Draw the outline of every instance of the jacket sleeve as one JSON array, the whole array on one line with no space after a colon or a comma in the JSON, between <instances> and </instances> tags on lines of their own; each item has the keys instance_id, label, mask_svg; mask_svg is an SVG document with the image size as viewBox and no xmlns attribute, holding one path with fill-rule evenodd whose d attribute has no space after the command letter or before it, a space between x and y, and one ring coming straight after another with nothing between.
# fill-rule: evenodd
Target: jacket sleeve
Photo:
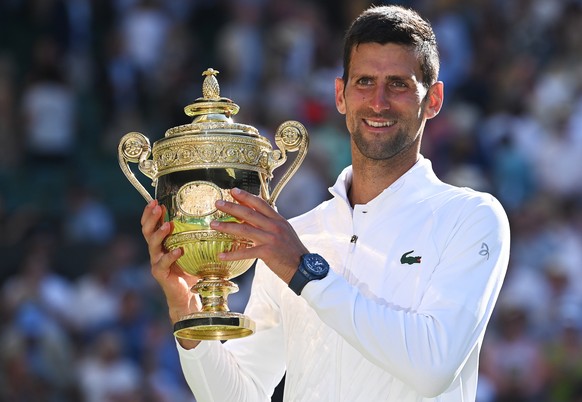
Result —
<instances>
[{"instance_id":1,"label":"jacket sleeve","mask_svg":"<svg viewBox=\"0 0 582 402\"><path fill-rule=\"evenodd\" d=\"M331 271L323 280L311 282L304 288L302 295L317 313L321 320L338 332L343 338L372 362L416 389L427 397L433 397L445 391L455 379L472 353L479 348L504 278L509 258L509 225L504 211L497 200L472 206L463 213L458 223L442 243L439 262L430 279L421 302L417 309L404 309L391 305L382 305L364 296L341 276ZM487 244L488 254L482 251L483 242Z\"/></svg>"},{"instance_id":2,"label":"jacket sleeve","mask_svg":"<svg viewBox=\"0 0 582 402\"><path fill-rule=\"evenodd\" d=\"M274 275L260 262L256 268L251 295L245 311L256 323L256 333L248 337L228 341L224 343L217 341L203 341L193 350L185 350L178 343L178 349L183 372L187 382L198 402L247 401L270 401L272 393L285 372L285 366L282 327L278 308L264 289L268 289L265 281L270 281Z\"/></svg>"}]
</instances>

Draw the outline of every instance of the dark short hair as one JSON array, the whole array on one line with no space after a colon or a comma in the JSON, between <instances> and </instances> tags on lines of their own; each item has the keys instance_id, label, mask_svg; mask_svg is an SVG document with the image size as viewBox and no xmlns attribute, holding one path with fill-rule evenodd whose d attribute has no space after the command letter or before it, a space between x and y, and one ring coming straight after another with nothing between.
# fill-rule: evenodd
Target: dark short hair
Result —
<instances>
[{"instance_id":1,"label":"dark short hair","mask_svg":"<svg viewBox=\"0 0 582 402\"><path fill-rule=\"evenodd\" d=\"M343 80L347 82L351 58L352 49L362 43L377 43L382 44L393 43L408 46L417 52L422 74L423 85L427 88L437 81L439 70L439 57L436 38L430 23L419 15L416 11L399 6L391 5L387 6L373 6L367 9L355 19L349 28L344 39L343 72Z\"/></svg>"}]
</instances>

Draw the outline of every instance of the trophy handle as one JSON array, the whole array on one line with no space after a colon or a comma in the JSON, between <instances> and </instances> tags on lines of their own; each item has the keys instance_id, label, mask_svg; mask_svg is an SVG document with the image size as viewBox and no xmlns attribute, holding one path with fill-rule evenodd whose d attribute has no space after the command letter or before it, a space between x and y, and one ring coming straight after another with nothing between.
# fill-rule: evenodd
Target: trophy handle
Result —
<instances>
[{"instance_id":1,"label":"trophy handle","mask_svg":"<svg viewBox=\"0 0 582 402\"><path fill-rule=\"evenodd\" d=\"M274 151L276 160L274 162L273 170L284 163L287 159L286 152L298 152L293 162L278 182L273 191L268 201L270 205L274 205L277 198L282 189L296 172L306 156L309 140L307 131L303 124L297 121L286 121L279 126L275 134L275 142L280 151Z\"/></svg>"},{"instance_id":2,"label":"trophy handle","mask_svg":"<svg viewBox=\"0 0 582 402\"><path fill-rule=\"evenodd\" d=\"M137 179L130 168L128 162L138 163L138 167L141 172L148 177L155 180L154 178L157 172L153 161L148 159L151 154L151 148L149 140L143 134L136 132L130 132L121 138L118 148L118 158L121 169L130 182L145 199L148 203L154 199L151 195Z\"/></svg>"}]
</instances>

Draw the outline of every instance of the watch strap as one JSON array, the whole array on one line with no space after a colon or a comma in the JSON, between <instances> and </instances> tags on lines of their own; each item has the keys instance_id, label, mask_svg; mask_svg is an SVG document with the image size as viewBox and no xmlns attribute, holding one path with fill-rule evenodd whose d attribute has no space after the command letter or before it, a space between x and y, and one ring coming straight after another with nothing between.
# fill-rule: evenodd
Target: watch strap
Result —
<instances>
[{"instance_id":1,"label":"watch strap","mask_svg":"<svg viewBox=\"0 0 582 402\"><path fill-rule=\"evenodd\" d=\"M294 291L297 295L301 295L301 292L305 286L310 280L304 273L300 265L288 285L290 289Z\"/></svg>"}]
</instances>

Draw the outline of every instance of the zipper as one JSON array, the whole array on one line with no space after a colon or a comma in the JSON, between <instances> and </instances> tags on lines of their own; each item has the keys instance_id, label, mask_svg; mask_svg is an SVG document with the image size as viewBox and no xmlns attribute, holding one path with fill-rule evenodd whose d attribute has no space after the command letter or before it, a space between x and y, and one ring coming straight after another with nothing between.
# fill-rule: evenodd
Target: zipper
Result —
<instances>
[{"instance_id":1,"label":"zipper","mask_svg":"<svg viewBox=\"0 0 582 402\"><path fill-rule=\"evenodd\" d=\"M349 239L347 256L346 257L345 262L342 266L343 272L340 274L345 278L347 282L353 285L353 276L351 267L353 262L356 249L358 242L358 236L355 227L353 217L352 220L352 233L354 233ZM343 375L342 376L343 368L343 339L338 336L336 347L336 365L337 379L334 398L331 400L338 401L342 401L342 389L343 385L342 381Z\"/></svg>"}]
</instances>

